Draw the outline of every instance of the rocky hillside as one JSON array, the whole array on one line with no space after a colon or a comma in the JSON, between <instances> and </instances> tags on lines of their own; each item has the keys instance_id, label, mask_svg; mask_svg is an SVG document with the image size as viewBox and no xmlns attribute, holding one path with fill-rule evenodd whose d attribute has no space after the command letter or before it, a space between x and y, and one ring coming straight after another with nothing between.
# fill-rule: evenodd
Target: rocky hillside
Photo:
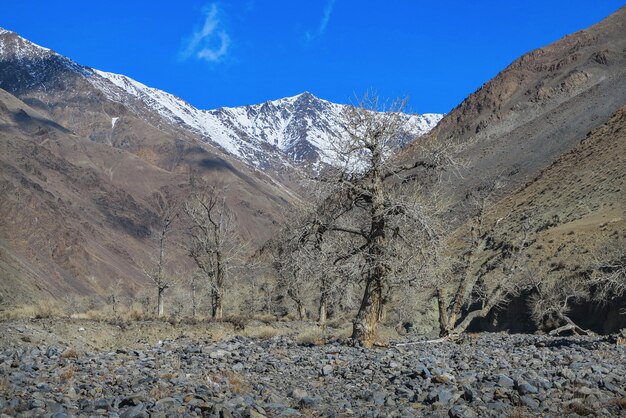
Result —
<instances>
[{"instance_id":1,"label":"rocky hillside","mask_svg":"<svg viewBox=\"0 0 626 418\"><path fill-rule=\"evenodd\" d=\"M467 224L467 194L486 184L497 182L500 186L487 209L488 217L484 225L499 225L484 238L489 245L477 254L476 268L483 266L507 245L516 245L528 233L521 268L543 283L561 283L565 280L582 281L599 271L600 265L626 246L626 193L624 186L626 175L626 8L622 8L598 24L521 57L472 95L442 120L426 139L434 144L452 143L457 151L456 157L465 160L460 176L454 176L438 185L452 198L451 225L458 226L449 241L465 244L473 223ZM597 304L581 301L572 304L570 314L577 322L598 332L611 332L626 326L625 317L619 313L625 302L622 297ZM530 331L535 329L526 295L512 298L501 310L495 311L475 329ZM411 159L420 149L412 145L402 157Z\"/></svg>"},{"instance_id":2,"label":"rocky hillside","mask_svg":"<svg viewBox=\"0 0 626 418\"><path fill-rule=\"evenodd\" d=\"M526 183L564 154L576 146L590 131L604 123L626 103L626 6L590 28L574 33L552 44L525 54L469 96L456 108L448 114L427 137L435 143L450 142L458 147L457 157L465 161L460 177L455 177L445 186L447 190L456 190L456 196L461 196L486 179L500 176L506 179L509 191ZM410 160L419 154L419 147L414 146L407 149L402 158Z\"/></svg>"}]
</instances>

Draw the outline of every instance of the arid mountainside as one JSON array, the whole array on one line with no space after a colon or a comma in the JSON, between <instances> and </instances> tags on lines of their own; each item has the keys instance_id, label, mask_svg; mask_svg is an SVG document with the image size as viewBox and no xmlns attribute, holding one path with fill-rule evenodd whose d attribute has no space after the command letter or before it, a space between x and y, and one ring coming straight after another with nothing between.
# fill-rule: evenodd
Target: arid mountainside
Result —
<instances>
[{"instance_id":1,"label":"arid mountainside","mask_svg":"<svg viewBox=\"0 0 626 418\"><path fill-rule=\"evenodd\" d=\"M448 141L460 146L457 156L466 163L461 178L454 177L444 186L448 190L456 190L459 197L487 178L504 177L510 190L523 184L579 143L593 129L605 122L626 103L626 6L590 28L571 34L552 44L525 54L467 98L444 118L428 135L428 139L436 143ZM401 157L409 161L420 151L415 147L408 147Z\"/></svg>"},{"instance_id":2,"label":"arid mountainside","mask_svg":"<svg viewBox=\"0 0 626 418\"><path fill-rule=\"evenodd\" d=\"M569 279L584 278L607 265L613 264L623 257L626 246L626 105L604 124L594 130L570 152L564 154L525 186L499 202L492 213L493 219L500 219L503 226L495 235L495 241L513 242L522 235L522 227L527 230L530 238L526 252L527 261L524 267L541 279L561 283ZM623 297L615 300L607 300L594 307L581 303L571 313L576 321L599 332L610 332L626 327L626 317L619 312L626 302Z\"/></svg>"},{"instance_id":3,"label":"arid mountainside","mask_svg":"<svg viewBox=\"0 0 626 418\"><path fill-rule=\"evenodd\" d=\"M121 279L129 288L147 282L141 267L149 263L154 250L150 234L156 218L154 201L157 196L180 195L188 181L188 169L193 168L209 182L227 186L227 203L241 220L243 234L255 242L264 241L294 197L264 176L212 153L204 147L190 147L182 158L187 169L167 170L129 151L91 140L73 133L5 91L0 90L0 155L2 192L0 234L0 287L5 302L34 297L99 294ZM153 159L165 158L156 147L135 147L136 153L152 152ZM161 134L164 149L174 148L167 135ZM174 247L173 252L179 255L182 250Z\"/></svg>"},{"instance_id":4,"label":"arid mountainside","mask_svg":"<svg viewBox=\"0 0 626 418\"><path fill-rule=\"evenodd\" d=\"M104 295L105 290L120 279L132 288L147 284L142 268L154 251L151 235L155 220L154 200L159 196L183 195L191 173L225 189L227 206L235 212L243 236L259 245L272 236L301 196L299 161L322 162L324 144L335 137L321 138L336 125L336 105L305 94L260 105L203 112L173 96L119 75L96 71L29 42L11 32L0 30L0 164L0 185L4 198L0 203L0 293L9 304L49 294L57 298L74 293ZM427 135L405 148L397 158L409 163L419 157L422 144L452 143L456 158L464 162L459 176L444 176L439 185L451 201L450 224L465 231L464 196L486 182L499 178L502 184L489 215L501 217L510 237L519 232L522 224L530 224L533 242L528 251L535 269L577 273L590 270L596 252L624 242L624 172L624 106L626 102L626 6L598 24L522 56L446 115ZM432 115L413 124L420 133L430 129L440 117Z\"/></svg>"}]
</instances>

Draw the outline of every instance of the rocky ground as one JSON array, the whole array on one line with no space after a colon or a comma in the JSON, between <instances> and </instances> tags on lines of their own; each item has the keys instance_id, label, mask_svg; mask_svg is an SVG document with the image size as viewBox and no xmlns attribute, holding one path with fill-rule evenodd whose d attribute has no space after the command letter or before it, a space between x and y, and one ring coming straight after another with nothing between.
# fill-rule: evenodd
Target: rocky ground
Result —
<instances>
[{"instance_id":1,"label":"rocky ground","mask_svg":"<svg viewBox=\"0 0 626 418\"><path fill-rule=\"evenodd\" d=\"M492 416L626 416L626 346L617 344L617 337L575 337L559 338L529 335L485 334L469 337L462 343L443 342L396 345L415 342L416 337L404 337L386 347L371 349L348 346L337 341L315 346L298 343L286 335L263 339L229 335L220 340L185 333L160 341L120 338L118 346L94 348L75 339L43 332L41 326L30 322L9 321L0 324L0 413L6 416L107 416L112 417L185 416L255 417L296 416L445 416L453 417Z\"/></svg>"}]
</instances>

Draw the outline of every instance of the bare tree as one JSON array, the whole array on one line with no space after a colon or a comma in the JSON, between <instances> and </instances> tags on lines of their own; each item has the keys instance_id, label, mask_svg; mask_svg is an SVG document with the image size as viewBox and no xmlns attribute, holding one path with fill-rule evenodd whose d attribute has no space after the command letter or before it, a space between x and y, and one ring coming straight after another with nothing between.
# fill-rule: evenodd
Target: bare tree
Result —
<instances>
[{"instance_id":1,"label":"bare tree","mask_svg":"<svg viewBox=\"0 0 626 418\"><path fill-rule=\"evenodd\" d=\"M626 252L621 245L607 245L594 255L593 270L580 272L572 274L562 271L562 265L558 264L549 271L544 272L540 275L541 279L532 281L530 287L533 292L529 302L532 312L533 319L538 326L549 329L554 328L549 332L554 335L568 331L585 336L591 332L582 328L570 318L570 312L574 305L585 303L604 305L617 298L623 297L626 293Z\"/></svg>"},{"instance_id":2,"label":"bare tree","mask_svg":"<svg viewBox=\"0 0 626 418\"><path fill-rule=\"evenodd\" d=\"M572 331L578 334L587 335L589 332L583 329L568 316L573 304L589 300L590 296L589 282L584 277L584 275L569 275L545 274L532 285L533 293L529 300L533 319L539 327L558 325L558 327L552 330L550 334L559 334L565 331Z\"/></svg>"},{"instance_id":3,"label":"bare tree","mask_svg":"<svg viewBox=\"0 0 626 418\"><path fill-rule=\"evenodd\" d=\"M394 164L390 157L397 148L399 136L404 135L408 116L402 112L406 101L396 101L387 107L374 96L366 96L356 106L347 108L345 115L345 140L338 141L335 151L340 167L327 173L323 181L331 186L332 193L317 210L320 215L310 220L307 238L330 245L336 241L334 256L327 262L337 266L342 266L349 279L358 280L363 285L363 292L358 312L353 321L352 338L367 345L373 344L376 327L384 312L385 297L393 284L401 285L415 279L415 265L421 254L419 249L437 234L433 226L433 206L426 203L418 188L400 187L401 175L413 170L413 174L418 176L425 170L437 170L450 163L451 159L445 153L433 148L409 165Z\"/></svg>"},{"instance_id":4,"label":"bare tree","mask_svg":"<svg viewBox=\"0 0 626 418\"><path fill-rule=\"evenodd\" d=\"M493 239L494 233L505 217L493 221L488 216L488 210L493 205L498 189L502 187L502 180L497 179L485 181L475 190L467 194L465 198L467 212L470 214L467 224L468 231L462 237L464 244L461 249L453 248L454 255L446 254L442 246L450 246L450 237L432 252L434 270L430 273L433 277L439 312L440 336L456 335L464 331L474 318L486 316L494 306L500 303L515 286L512 275L520 271L521 256L528 238L527 228L523 228L519 245L514 249L512 244L502 245L501 251L496 251L490 260L479 261L479 257L485 257L489 241ZM471 304L481 307L467 313L461 322L461 317L464 308L468 309ZM495 285L491 292L485 293L486 280ZM448 288L453 288L452 299L448 297ZM477 295L481 295L481 304L475 304ZM491 277L486 277L489 272ZM447 248L448 254L451 248Z\"/></svg>"},{"instance_id":5,"label":"bare tree","mask_svg":"<svg viewBox=\"0 0 626 418\"><path fill-rule=\"evenodd\" d=\"M236 265L235 261L239 259L245 250L245 246L239 238L236 221L234 215L227 207L224 192L212 187L206 187L200 193L195 193L184 203L184 210L190 222L189 235L191 239L188 246L188 253L209 284L211 299L211 314L213 319L223 319L223 294L226 282L231 275L231 271Z\"/></svg>"},{"instance_id":6,"label":"bare tree","mask_svg":"<svg viewBox=\"0 0 626 418\"><path fill-rule=\"evenodd\" d=\"M172 277L168 271L168 247L175 221L179 215L180 207L180 201L172 196L168 196L167 193L154 193L151 198L152 206L156 215L156 219L151 232L151 236L156 245L156 256L151 257L151 262L149 266L143 266L142 268L146 276L153 284L157 291L157 300L156 313L158 317L164 316L164 295L166 290L172 286Z\"/></svg>"},{"instance_id":7,"label":"bare tree","mask_svg":"<svg viewBox=\"0 0 626 418\"><path fill-rule=\"evenodd\" d=\"M612 300L626 295L626 248L623 243L614 242L607 245L599 251L601 253L595 256L595 267L594 272L590 278L589 284L594 291L593 300L601 304L607 303ZM626 315L626 308L622 308L621 313Z\"/></svg>"}]
</instances>

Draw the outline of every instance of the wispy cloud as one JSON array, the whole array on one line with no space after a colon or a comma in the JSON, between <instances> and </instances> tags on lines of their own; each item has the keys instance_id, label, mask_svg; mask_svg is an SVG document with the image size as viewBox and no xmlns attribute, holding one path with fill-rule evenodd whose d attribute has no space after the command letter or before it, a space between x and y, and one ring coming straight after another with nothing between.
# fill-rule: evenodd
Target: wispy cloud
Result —
<instances>
[{"instance_id":1,"label":"wispy cloud","mask_svg":"<svg viewBox=\"0 0 626 418\"><path fill-rule=\"evenodd\" d=\"M203 12L204 16L204 22L201 28L195 30L191 36L184 41L184 46L180 55L181 59L186 59L193 57L211 62L218 62L226 56L229 50L231 39L225 29L221 19L222 13L217 4L213 3L204 8Z\"/></svg>"},{"instance_id":2,"label":"wispy cloud","mask_svg":"<svg viewBox=\"0 0 626 418\"><path fill-rule=\"evenodd\" d=\"M316 38L322 36L325 32L330 20L335 4L336 0L328 0L324 8L322 17L318 26L316 30L312 31L308 31L304 34L308 42Z\"/></svg>"}]
</instances>

